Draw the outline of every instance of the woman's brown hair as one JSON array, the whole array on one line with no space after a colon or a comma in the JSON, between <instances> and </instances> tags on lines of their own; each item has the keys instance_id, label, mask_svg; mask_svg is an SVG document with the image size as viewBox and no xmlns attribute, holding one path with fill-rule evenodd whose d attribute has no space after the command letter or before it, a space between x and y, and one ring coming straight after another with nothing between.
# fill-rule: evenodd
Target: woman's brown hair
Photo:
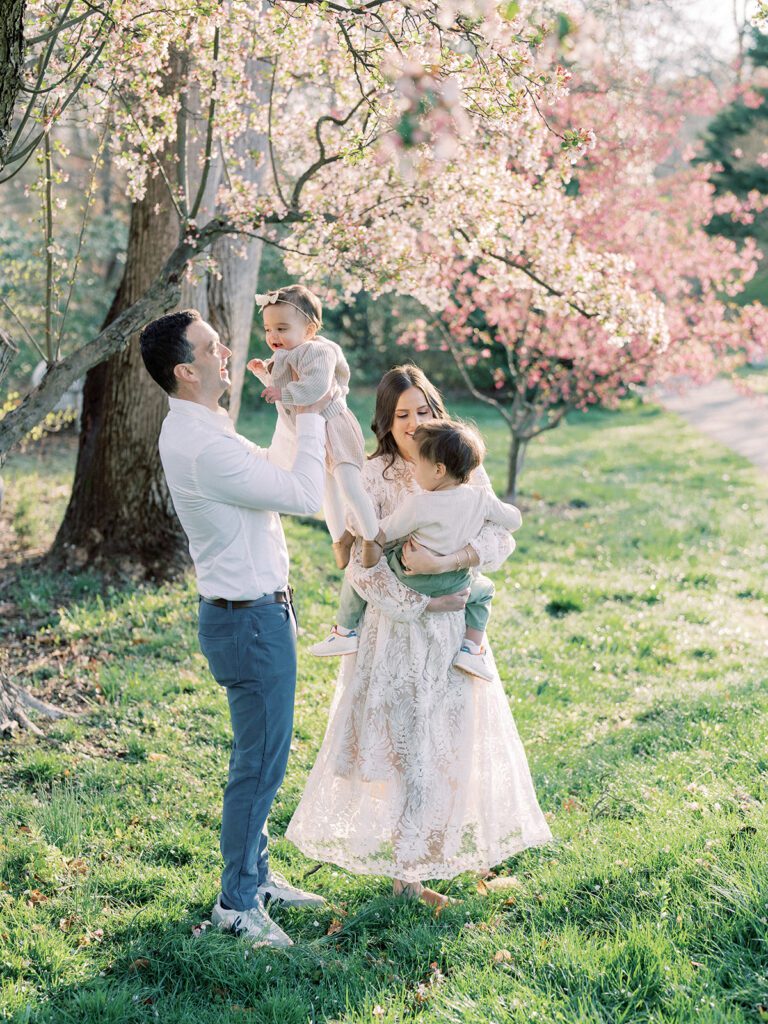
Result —
<instances>
[{"instance_id":1,"label":"woman's brown hair","mask_svg":"<svg viewBox=\"0 0 768 1024\"><path fill-rule=\"evenodd\" d=\"M389 460L384 470L384 474L392 466L399 452L391 431L399 398L405 391L415 387L423 393L427 404L435 419L447 419L447 413L440 393L431 383L420 368L411 363L394 367L385 373L377 388L375 409L371 427L377 439L377 447L370 458L386 455Z\"/></svg>"}]
</instances>

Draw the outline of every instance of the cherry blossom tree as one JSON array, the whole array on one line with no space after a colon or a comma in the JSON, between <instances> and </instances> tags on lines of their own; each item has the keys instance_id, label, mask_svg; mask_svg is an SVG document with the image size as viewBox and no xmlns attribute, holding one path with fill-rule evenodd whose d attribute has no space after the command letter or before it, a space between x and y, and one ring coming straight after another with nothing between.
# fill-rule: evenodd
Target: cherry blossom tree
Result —
<instances>
[{"instance_id":1,"label":"cherry blossom tree","mask_svg":"<svg viewBox=\"0 0 768 1024\"><path fill-rule=\"evenodd\" d=\"M498 410L511 430L507 492L514 499L526 448L531 438L558 425L568 411L598 404L612 406L630 390L682 374L699 381L741 364L757 344L768 338L768 322L762 306L739 307L733 299L755 271L759 254L752 239L743 244L709 235L705 228L722 203L707 179L712 170L706 164L692 167L675 158L683 118L693 109L708 109L714 98L708 83L693 83L676 94L637 80L607 89L606 83L615 81L615 69L592 67L590 77L576 78L555 116L592 125L598 141L569 181L567 226L591 251L622 253L637 293L652 293L662 302L664 325L655 335L621 326L616 322L567 304L508 265L508 275L500 274L497 260L467 261L462 251L444 269L443 281L454 282L450 301L436 320L416 322L401 340L416 351L434 343L451 352L471 392ZM729 197L745 217L763 202L755 194L744 201Z\"/></svg>"},{"instance_id":2,"label":"cherry blossom tree","mask_svg":"<svg viewBox=\"0 0 768 1024\"><path fill-rule=\"evenodd\" d=\"M537 51L545 32L532 4L523 4L367 2L349 7L333 3L212 4L171 2L158 11L131 0L103 8L75 0L63 6L31 0L27 12L55 82L37 81L11 150L11 172L50 134L75 95L97 130L107 109L112 119L108 141L136 202L145 194L149 178L161 177L179 220L179 242L149 289L94 340L51 354L49 371L39 388L0 422L0 454L18 441L82 372L120 348L143 322L178 302L183 281L219 237L229 234L260 238L285 250L288 268L334 299L334 288L350 296L365 285L373 294L405 290L437 308L448 295L438 270L457 247L470 259L488 252L502 262L509 260L569 302L651 335L664 328L654 300L629 288L621 259L588 251L564 227L563 176L590 142L588 134L569 127L559 133L553 159L552 134L539 111L565 94L562 69L537 64ZM206 144L192 167L185 138L184 97L193 84L207 113ZM256 183L242 174L238 144L246 128L268 138L266 179ZM161 88L175 53L194 53L188 84L171 93ZM200 223L204 194L217 161L222 165L215 215ZM173 175L165 169L160 155L170 146L176 153ZM260 62L262 80L254 85L247 63Z\"/></svg>"}]
</instances>

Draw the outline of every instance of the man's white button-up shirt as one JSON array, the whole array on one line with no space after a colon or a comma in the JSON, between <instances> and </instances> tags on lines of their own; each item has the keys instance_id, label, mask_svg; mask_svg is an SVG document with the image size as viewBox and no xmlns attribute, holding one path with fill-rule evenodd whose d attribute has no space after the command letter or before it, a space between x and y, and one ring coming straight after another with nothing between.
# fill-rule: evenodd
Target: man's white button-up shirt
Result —
<instances>
[{"instance_id":1,"label":"man's white button-up shirt","mask_svg":"<svg viewBox=\"0 0 768 1024\"><path fill-rule=\"evenodd\" d=\"M295 438L279 419L270 449L262 449L237 433L225 409L214 412L199 403L170 397L170 411L163 423L158 447L174 506L187 536L201 596L247 601L284 588L288 581L289 557L278 513L315 513L321 506L325 481L325 422L319 414L297 415ZM286 468L294 450L295 456L291 470Z\"/></svg>"}]
</instances>

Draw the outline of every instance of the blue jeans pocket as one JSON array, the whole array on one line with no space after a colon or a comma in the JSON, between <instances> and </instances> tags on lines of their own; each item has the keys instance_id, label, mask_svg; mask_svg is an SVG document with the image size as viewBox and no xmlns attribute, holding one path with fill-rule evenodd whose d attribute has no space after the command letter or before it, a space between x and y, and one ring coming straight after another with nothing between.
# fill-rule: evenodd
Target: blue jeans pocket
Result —
<instances>
[{"instance_id":1,"label":"blue jeans pocket","mask_svg":"<svg viewBox=\"0 0 768 1024\"><path fill-rule=\"evenodd\" d=\"M226 686L237 682L239 677L238 650L237 636L213 637L199 634L199 641L201 649L208 662L211 673L219 684Z\"/></svg>"}]
</instances>

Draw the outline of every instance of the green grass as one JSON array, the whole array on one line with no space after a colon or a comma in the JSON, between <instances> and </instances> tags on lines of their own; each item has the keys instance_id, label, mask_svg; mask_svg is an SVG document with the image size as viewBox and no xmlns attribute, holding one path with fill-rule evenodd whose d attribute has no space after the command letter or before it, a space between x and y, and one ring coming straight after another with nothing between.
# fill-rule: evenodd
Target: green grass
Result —
<instances>
[{"instance_id":1,"label":"green grass","mask_svg":"<svg viewBox=\"0 0 768 1024\"><path fill-rule=\"evenodd\" d=\"M329 898L327 910L275 912L298 943L290 951L249 950L245 942L192 928L207 917L218 889L218 820L230 739L224 700L196 646L194 584L103 590L89 576L62 583L30 571L0 595L13 606L0 625L9 643L32 620L42 650L62 653L52 680L49 658L18 673L36 686L77 690L90 705L83 717L46 726L48 739L0 742L0 1018L42 1024L164 1022L174 1024L353 1022L491 1023L750 1022L768 1018L768 828L766 482L751 466L654 407L579 417L533 444L522 482L524 521L514 556L499 573L490 635L555 843L498 866L508 886L481 896L468 875L442 887L464 901L435 918L426 908L394 902L385 879L359 878L324 864L304 882ZM295 741L288 775L272 814L273 852L279 867L299 882L312 867L282 836L323 735L336 665L308 658L306 650L331 620L339 582L324 529L286 518L302 630ZM7 522L14 522L20 493L66 495L72 453L41 464L32 453L9 463ZM498 490L504 490L505 429L486 409L453 403L453 411L477 419L489 443L488 468ZM58 496L51 509L22 504L27 546L45 541L62 510ZM263 441L269 434L269 418L252 413L240 427ZM371 404L356 409L366 425Z\"/></svg>"}]
</instances>

